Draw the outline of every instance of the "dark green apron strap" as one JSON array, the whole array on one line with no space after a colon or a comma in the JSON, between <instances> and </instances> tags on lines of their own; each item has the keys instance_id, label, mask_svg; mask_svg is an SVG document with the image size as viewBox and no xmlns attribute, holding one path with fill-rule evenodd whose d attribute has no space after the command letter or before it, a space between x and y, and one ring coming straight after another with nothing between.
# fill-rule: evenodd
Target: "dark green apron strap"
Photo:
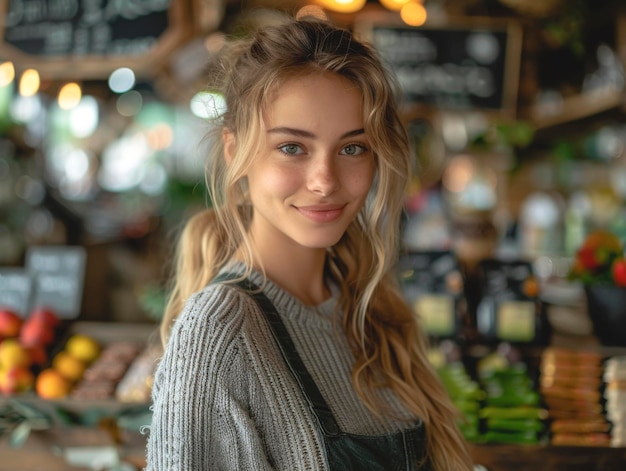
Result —
<instances>
[{"instance_id":1,"label":"dark green apron strap","mask_svg":"<svg viewBox=\"0 0 626 471\"><path fill-rule=\"evenodd\" d=\"M224 273L216 277L213 282L235 280L236 284L251 295L267 318L274 338L278 345L285 361L308 401L323 430L329 435L339 435L341 431L329 407L311 376L307 370L286 328L274 306L271 302L257 286L248 279L241 280L239 275L228 273Z\"/></svg>"}]
</instances>

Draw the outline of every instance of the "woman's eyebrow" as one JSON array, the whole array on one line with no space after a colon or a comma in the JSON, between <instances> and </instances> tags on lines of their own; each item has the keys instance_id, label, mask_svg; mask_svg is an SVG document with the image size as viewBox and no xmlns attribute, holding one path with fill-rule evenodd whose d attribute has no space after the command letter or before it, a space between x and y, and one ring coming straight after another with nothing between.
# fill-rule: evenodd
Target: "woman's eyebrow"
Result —
<instances>
[{"instance_id":1,"label":"woman's eyebrow","mask_svg":"<svg viewBox=\"0 0 626 471\"><path fill-rule=\"evenodd\" d=\"M270 129L266 132L273 134L288 134L299 137L312 138L316 138L316 135L312 132L300 129L283 126L279 127L275 127ZM342 139L350 137L354 137L365 133L364 128L359 128L345 133L341 136L341 140Z\"/></svg>"}]
</instances>

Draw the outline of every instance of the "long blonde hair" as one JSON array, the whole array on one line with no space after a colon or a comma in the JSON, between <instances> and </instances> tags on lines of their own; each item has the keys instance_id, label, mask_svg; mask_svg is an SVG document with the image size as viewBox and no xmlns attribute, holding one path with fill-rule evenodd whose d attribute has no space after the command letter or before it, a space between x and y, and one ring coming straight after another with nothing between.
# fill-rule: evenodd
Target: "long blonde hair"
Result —
<instances>
[{"instance_id":1,"label":"long blonde hair","mask_svg":"<svg viewBox=\"0 0 626 471\"><path fill-rule=\"evenodd\" d=\"M418 329L412 312L398 288L395 273L399 243L399 225L410 168L408 136L397 110L397 85L370 46L357 40L350 32L318 19L286 20L283 24L259 30L249 38L231 44L211 70L212 90L222 92L226 102L226 110L214 125L214 145L206 178L214 207L197 214L189 220L181 235L177 250L176 274L161 328L162 338L166 341L171 327L187 298L204 287L230 259L236 249L242 247L246 266L252 267L252 252L246 231L252 217L252 210L247 199L244 176L251 157L256 155L261 141L262 113L274 90L287 80L299 74L314 73L335 73L350 80L361 90L363 98L364 126L377 160L377 175L365 205L337 245L327 251L326 276L341 287L340 302L343 314L342 325L356 359L352 374L352 381L361 398L374 412L384 413L384 405L377 402L376 387L392 388L409 410L425 422L428 447L427 458L437 471L466 470L472 467L466 444L456 425L457 413L427 359L425 337ZM237 144L232 160L226 165L221 134L225 128L235 135Z\"/></svg>"}]
</instances>

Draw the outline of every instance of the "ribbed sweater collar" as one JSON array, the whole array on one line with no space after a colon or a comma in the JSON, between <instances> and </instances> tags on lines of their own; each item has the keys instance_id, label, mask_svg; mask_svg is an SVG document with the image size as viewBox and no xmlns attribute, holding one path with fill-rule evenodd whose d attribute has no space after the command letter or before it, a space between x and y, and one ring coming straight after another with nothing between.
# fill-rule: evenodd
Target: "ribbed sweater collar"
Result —
<instances>
[{"instance_id":1,"label":"ribbed sweater collar","mask_svg":"<svg viewBox=\"0 0 626 471\"><path fill-rule=\"evenodd\" d=\"M338 291L335 287L331 287L332 296L327 300L316 306L307 306L290 293L279 286L270 279L265 277L260 271L253 269L249 277L250 281L261 287L264 293L271 301L282 316L286 316L298 324L315 326L320 327L328 326L336 315L336 308L338 304ZM230 272L240 274L245 273L246 267L243 262L235 262L223 268L220 273Z\"/></svg>"}]
</instances>

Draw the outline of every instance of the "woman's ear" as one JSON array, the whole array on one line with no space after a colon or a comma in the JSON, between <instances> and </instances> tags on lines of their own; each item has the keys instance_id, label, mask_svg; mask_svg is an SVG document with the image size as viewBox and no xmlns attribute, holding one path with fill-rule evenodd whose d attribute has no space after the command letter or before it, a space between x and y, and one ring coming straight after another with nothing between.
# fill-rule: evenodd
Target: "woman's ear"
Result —
<instances>
[{"instance_id":1,"label":"woman's ear","mask_svg":"<svg viewBox=\"0 0 626 471\"><path fill-rule=\"evenodd\" d=\"M236 147L235 134L228 129L229 128L224 128L222 132L222 136L224 152L224 157L227 165L230 165L235 155L236 151Z\"/></svg>"}]
</instances>

